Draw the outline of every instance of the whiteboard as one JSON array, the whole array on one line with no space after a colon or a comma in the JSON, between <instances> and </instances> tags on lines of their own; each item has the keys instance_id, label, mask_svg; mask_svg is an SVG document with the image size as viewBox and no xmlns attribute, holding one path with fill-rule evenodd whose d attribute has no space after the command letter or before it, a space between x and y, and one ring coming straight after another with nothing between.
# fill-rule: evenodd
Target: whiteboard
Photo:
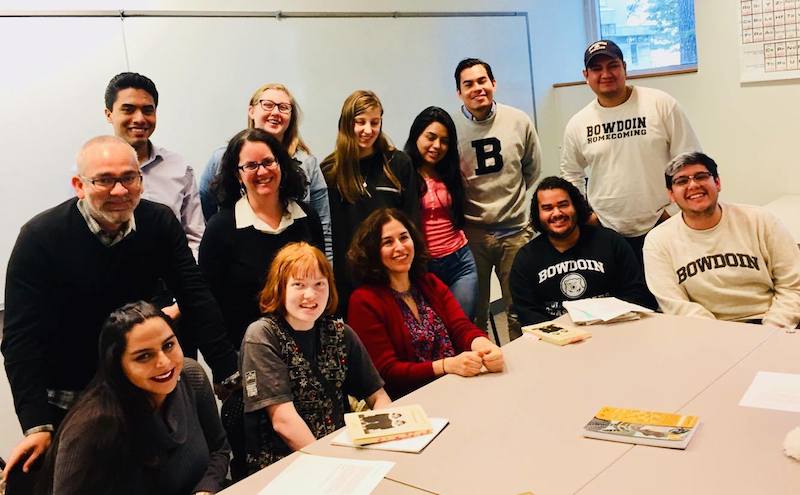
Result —
<instances>
[{"instance_id":1,"label":"whiteboard","mask_svg":"<svg viewBox=\"0 0 800 495\"><path fill-rule=\"evenodd\" d=\"M0 57L3 67L1 134L6 152L0 171L0 196L3 208L0 217L0 283L5 285L6 264L20 227L34 215L70 197L69 181L78 149L91 136L113 133L103 114L103 92L110 77L125 70L143 73L154 81L159 91L158 122L151 140L183 155L200 175L211 152L246 125L246 106L252 91L265 82L282 82L293 92L303 113L300 132L320 161L333 150L341 104L356 88L376 91L384 106L384 130L398 148L404 145L412 119L426 106L439 105L458 117L460 105L452 72L460 59L478 56L491 64L497 83L496 99L535 115L526 16L470 16L466 17L333 18L263 18L138 17L128 18L0 18Z\"/></svg>"}]
</instances>

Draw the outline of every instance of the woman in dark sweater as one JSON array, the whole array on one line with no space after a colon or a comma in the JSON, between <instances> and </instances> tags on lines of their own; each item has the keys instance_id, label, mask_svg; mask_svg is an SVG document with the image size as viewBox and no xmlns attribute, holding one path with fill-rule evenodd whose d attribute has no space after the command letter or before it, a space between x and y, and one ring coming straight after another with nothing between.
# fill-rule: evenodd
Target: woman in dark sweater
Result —
<instances>
[{"instance_id":1,"label":"woman in dark sweater","mask_svg":"<svg viewBox=\"0 0 800 495\"><path fill-rule=\"evenodd\" d=\"M419 214L419 204L417 178L409 157L392 145L382 130L383 108L377 96L371 91L357 90L344 101L340 116L335 150L322 162L321 167L327 184L330 204L333 246L333 266L340 299L340 314L345 315L347 302L353 287L351 278L346 268L346 254L352 235L364 219L377 209L384 207L396 208L403 211L416 222Z\"/></svg>"},{"instance_id":2,"label":"woman in dark sweater","mask_svg":"<svg viewBox=\"0 0 800 495\"><path fill-rule=\"evenodd\" d=\"M222 158L219 171L211 186L217 196L221 209L209 222L200 245L198 262L225 319L227 334L232 345L238 349L248 325L260 317L259 292L263 287L273 256L285 245L291 242L306 241L324 251L323 233L320 220L314 209L298 200L305 195L306 179L299 167L276 138L261 129L254 128L241 131L230 140ZM235 482L245 476L245 441L242 427L241 392L237 392L222 406L222 418L233 452L230 471Z\"/></svg>"},{"instance_id":3,"label":"woman in dark sweater","mask_svg":"<svg viewBox=\"0 0 800 495\"><path fill-rule=\"evenodd\" d=\"M41 493L64 495L95 493L133 494L152 493L180 495L214 493L221 489L228 470L229 447L217 412L216 403L208 380L199 364L185 358L165 315L149 303L138 302L124 306L109 316L100 335L98 371L90 385L65 418L49 450L44 470L45 476L37 490Z\"/></svg>"},{"instance_id":4,"label":"woman in dark sweater","mask_svg":"<svg viewBox=\"0 0 800 495\"><path fill-rule=\"evenodd\" d=\"M298 200L305 195L306 180L296 161L291 158L276 138L261 129L248 129L238 133L230 140L221 162L220 171L211 186L222 208L208 223L199 251L199 264L223 313L230 342L238 349L247 326L259 317L258 295L265 282L270 263L276 252L289 242L306 241L325 251L320 219L313 209Z\"/></svg>"}]
</instances>

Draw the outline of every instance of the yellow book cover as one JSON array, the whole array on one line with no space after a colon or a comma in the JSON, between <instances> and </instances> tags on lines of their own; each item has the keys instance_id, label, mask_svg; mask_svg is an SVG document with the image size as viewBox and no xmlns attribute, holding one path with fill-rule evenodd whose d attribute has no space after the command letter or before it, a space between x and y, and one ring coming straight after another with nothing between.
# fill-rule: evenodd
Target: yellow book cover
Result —
<instances>
[{"instance_id":1,"label":"yellow book cover","mask_svg":"<svg viewBox=\"0 0 800 495\"><path fill-rule=\"evenodd\" d=\"M673 413L610 407L606 406L600 409L588 424L583 427L583 436L591 438L646 445L681 449L685 449L699 426L700 422L697 416L684 415Z\"/></svg>"},{"instance_id":2,"label":"yellow book cover","mask_svg":"<svg viewBox=\"0 0 800 495\"><path fill-rule=\"evenodd\" d=\"M651 411L635 409L619 408L605 406L598 411L594 416L600 419L611 421L658 426L680 427L691 428L697 424L698 420L698 416L689 416L671 413Z\"/></svg>"},{"instance_id":3,"label":"yellow book cover","mask_svg":"<svg viewBox=\"0 0 800 495\"><path fill-rule=\"evenodd\" d=\"M432 433L432 426L426 414L420 405L408 405L376 410L345 414L345 423L352 442L357 445L365 445Z\"/></svg>"}]
</instances>

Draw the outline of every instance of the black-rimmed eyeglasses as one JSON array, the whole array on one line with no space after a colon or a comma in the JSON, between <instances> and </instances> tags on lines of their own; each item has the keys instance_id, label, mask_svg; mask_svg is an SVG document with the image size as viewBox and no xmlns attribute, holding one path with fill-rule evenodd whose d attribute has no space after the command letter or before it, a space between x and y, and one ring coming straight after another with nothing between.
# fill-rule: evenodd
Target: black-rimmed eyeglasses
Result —
<instances>
[{"instance_id":1,"label":"black-rimmed eyeglasses","mask_svg":"<svg viewBox=\"0 0 800 495\"><path fill-rule=\"evenodd\" d=\"M238 170L245 171L251 173L255 173L258 169L262 167L266 169L269 168L278 166L279 164L277 160L273 158L268 158L259 162L248 162L238 165Z\"/></svg>"},{"instance_id":2,"label":"black-rimmed eyeglasses","mask_svg":"<svg viewBox=\"0 0 800 495\"><path fill-rule=\"evenodd\" d=\"M106 176L91 178L83 176L79 176L81 180L91 183L96 189L106 191L112 190L117 183L121 184L124 188L129 190L141 186L142 174L127 174L119 177Z\"/></svg>"}]
</instances>

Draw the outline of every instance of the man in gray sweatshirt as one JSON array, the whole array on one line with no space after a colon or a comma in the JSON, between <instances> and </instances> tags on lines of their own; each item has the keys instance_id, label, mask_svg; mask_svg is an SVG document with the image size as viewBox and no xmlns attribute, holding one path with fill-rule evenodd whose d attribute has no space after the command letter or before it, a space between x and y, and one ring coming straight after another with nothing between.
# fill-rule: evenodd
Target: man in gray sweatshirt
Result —
<instances>
[{"instance_id":1,"label":"man in gray sweatshirt","mask_svg":"<svg viewBox=\"0 0 800 495\"><path fill-rule=\"evenodd\" d=\"M486 331L490 293L490 276L493 268L501 284L502 296L507 311L509 334L512 340L521 335L521 330L512 311L511 298L508 282L510 270L517 251L528 242L532 235L526 212L526 193L541 173L541 154L538 136L530 117L521 110L495 102L493 96L497 85L489 63L471 57L461 61L455 71L457 94L463 103L461 110L464 118L456 118L462 169L466 190L465 218L467 223L464 229L476 261L479 284L476 317L476 324Z\"/></svg>"}]
</instances>

